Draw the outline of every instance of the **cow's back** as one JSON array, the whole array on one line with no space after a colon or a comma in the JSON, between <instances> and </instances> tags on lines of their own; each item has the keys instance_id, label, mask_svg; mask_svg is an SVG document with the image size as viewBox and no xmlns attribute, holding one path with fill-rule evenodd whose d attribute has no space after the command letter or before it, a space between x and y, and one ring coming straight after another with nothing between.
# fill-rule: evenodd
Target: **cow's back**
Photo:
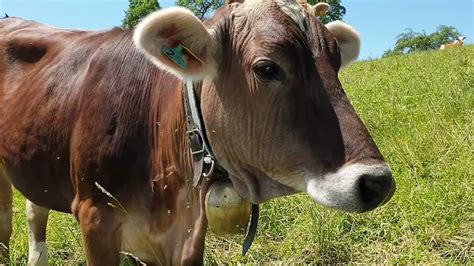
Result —
<instances>
[{"instance_id":1,"label":"cow's back","mask_svg":"<svg viewBox=\"0 0 474 266\"><path fill-rule=\"evenodd\" d=\"M131 33L120 29L101 32L93 32L59 29L15 18L0 19L0 159L4 160L13 183L20 191L37 204L68 212L79 182L85 182L92 186L96 182L110 189L123 187L125 183L141 182L145 175L149 151L147 141L150 94L159 74L134 48Z\"/></svg>"}]
</instances>

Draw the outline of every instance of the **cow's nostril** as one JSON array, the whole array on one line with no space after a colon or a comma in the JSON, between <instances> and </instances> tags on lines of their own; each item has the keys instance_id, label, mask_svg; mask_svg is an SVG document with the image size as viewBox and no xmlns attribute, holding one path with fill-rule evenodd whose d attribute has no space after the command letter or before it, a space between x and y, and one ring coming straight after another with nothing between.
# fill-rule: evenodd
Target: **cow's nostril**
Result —
<instances>
[{"instance_id":1,"label":"cow's nostril","mask_svg":"<svg viewBox=\"0 0 474 266\"><path fill-rule=\"evenodd\" d=\"M361 176L359 180L360 198L365 207L365 211L371 210L383 203L385 203L394 191L394 184L393 179L391 174L377 175L373 175L367 174Z\"/></svg>"}]
</instances>

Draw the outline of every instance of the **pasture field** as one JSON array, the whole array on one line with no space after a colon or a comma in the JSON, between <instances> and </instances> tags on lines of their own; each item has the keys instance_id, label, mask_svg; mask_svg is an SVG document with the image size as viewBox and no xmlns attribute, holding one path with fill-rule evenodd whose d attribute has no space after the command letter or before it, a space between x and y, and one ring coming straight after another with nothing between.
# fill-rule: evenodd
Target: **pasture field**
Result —
<instances>
[{"instance_id":1,"label":"pasture field","mask_svg":"<svg viewBox=\"0 0 474 266\"><path fill-rule=\"evenodd\" d=\"M275 200L262 205L260 225L255 243L246 257L240 256L242 237L217 237L209 234L206 245L206 260L207 264L280 262L289 263L399 263L470 264L474 263L474 95L474 45L463 48L393 57L380 60L356 63L341 73L341 80L354 106L366 124L393 171L397 184L397 190L391 201L381 208L367 214L346 214L315 205L309 197L303 194ZM48 231L49 258L51 264L58 265L84 264L80 233L76 222L72 216L53 212L50 216ZM11 259L14 264L27 264L27 224L25 216L25 202L20 194L16 192L14 202L14 233L11 245ZM123 259L123 265L131 264L130 260Z\"/></svg>"}]
</instances>

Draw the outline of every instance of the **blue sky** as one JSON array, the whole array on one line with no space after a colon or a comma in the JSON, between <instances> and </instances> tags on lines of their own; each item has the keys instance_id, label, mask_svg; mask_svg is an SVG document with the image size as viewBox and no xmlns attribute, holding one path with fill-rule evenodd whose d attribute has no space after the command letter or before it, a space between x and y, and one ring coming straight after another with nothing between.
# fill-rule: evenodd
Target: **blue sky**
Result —
<instances>
[{"instance_id":1,"label":"blue sky","mask_svg":"<svg viewBox=\"0 0 474 266\"><path fill-rule=\"evenodd\" d=\"M346 0L342 0L342 4L348 9L344 20L355 27L361 33L362 39L361 59L377 58L386 50L392 47L396 36L407 28L411 28L416 31L425 31L429 33L435 31L438 26L442 24L457 27L467 38L465 43L474 43L474 0ZM15 16L33 20L58 27L97 30L107 29L120 24L128 5L128 0L0 0L0 16L6 13L11 16ZM162 7L168 7L174 5L174 0L159 0Z\"/></svg>"}]
</instances>

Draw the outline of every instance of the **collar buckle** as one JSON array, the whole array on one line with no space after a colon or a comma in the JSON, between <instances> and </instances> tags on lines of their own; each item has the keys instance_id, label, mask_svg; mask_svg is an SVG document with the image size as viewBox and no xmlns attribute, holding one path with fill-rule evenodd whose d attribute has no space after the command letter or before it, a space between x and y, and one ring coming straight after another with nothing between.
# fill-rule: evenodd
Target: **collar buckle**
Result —
<instances>
[{"instance_id":1,"label":"collar buckle","mask_svg":"<svg viewBox=\"0 0 474 266\"><path fill-rule=\"evenodd\" d=\"M204 153L206 150L203 139L202 133L199 129L195 128L192 129L186 132L186 133L191 143L191 153L192 155L196 155Z\"/></svg>"}]
</instances>

